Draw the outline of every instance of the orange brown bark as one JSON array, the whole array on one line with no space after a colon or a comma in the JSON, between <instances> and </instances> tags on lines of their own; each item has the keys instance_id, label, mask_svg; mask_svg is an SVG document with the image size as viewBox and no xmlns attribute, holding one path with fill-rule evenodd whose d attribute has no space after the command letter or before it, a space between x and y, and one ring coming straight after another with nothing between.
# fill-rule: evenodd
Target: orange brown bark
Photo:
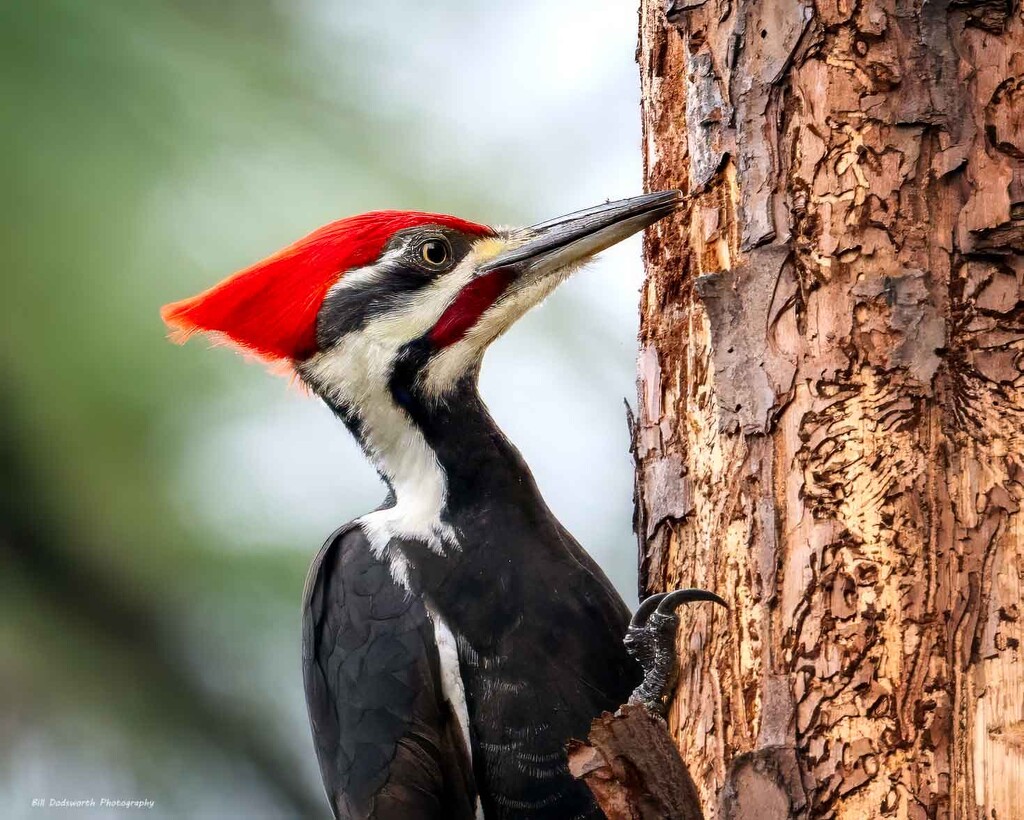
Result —
<instances>
[{"instance_id":1,"label":"orange brown bark","mask_svg":"<svg viewBox=\"0 0 1024 820\"><path fill-rule=\"evenodd\" d=\"M688 207L647 232L635 446L643 592L697 585L723 594L733 606L727 617L708 608L686 613L680 639L682 670L670 724L710 817L1024 818L1024 603L1024 13L1019 2L888 0L669 0L642 0L638 57L642 81L645 171L649 189L682 188Z\"/></svg>"}]
</instances>

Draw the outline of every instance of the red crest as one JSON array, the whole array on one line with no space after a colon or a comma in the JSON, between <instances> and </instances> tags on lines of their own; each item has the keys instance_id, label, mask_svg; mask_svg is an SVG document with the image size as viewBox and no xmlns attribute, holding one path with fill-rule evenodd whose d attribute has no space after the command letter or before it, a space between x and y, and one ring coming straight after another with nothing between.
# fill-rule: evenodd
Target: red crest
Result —
<instances>
[{"instance_id":1,"label":"red crest","mask_svg":"<svg viewBox=\"0 0 1024 820\"><path fill-rule=\"evenodd\" d=\"M491 228L444 215L402 211L378 211L332 222L254 265L238 272L196 296L163 306L161 317L172 330L171 338L179 343L198 332L214 334L242 350L269 362L302 361L317 352L316 318L329 289L348 271L371 264L378 259L385 244L397 231L421 225L437 225L481 236L492 235Z\"/></svg>"}]
</instances>

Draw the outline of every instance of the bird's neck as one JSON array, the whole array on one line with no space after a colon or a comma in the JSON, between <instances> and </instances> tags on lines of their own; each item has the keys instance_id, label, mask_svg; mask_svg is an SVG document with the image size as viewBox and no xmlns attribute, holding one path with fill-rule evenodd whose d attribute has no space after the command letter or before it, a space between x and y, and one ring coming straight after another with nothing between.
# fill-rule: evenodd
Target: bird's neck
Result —
<instances>
[{"instance_id":1,"label":"bird's neck","mask_svg":"<svg viewBox=\"0 0 1024 820\"><path fill-rule=\"evenodd\" d=\"M424 439L444 474L447 491L447 508L452 516L478 513L482 505L492 506L503 503L519 506L542 502L531 473L520 453L499 428L479 394L476 378L474 374L461 381L441 402L425 403L413 399L407 410L410 419Z\"/></svg>"},{"instance_id":2,"label":"bird's neck","mask_svg":"<svg viewBox=\"0 0 1024 820\"><path fill-rule=\"evenodd\" d=\"M325 400L346 423L389 488L392 497L377 520L394 530L391 535L422 537L442 544L452 537L461 517L480 514L482 505L513 505L529 507L543 502L523 458L497 426L479 395L475 373L460 381L442 401L427 401L412 391L401 391L401 400L391 387L361 396L358 404L325 394Z\"/></svg>"}]
</instances>

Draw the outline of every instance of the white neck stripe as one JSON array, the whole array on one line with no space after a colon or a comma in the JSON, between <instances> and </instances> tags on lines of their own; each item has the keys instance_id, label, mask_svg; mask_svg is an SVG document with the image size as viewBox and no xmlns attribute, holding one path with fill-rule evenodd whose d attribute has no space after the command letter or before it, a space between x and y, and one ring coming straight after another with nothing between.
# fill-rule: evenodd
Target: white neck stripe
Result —
<instances>
[{"instance_id":1,"label":"white neck stripe","mask_svg":"<svg viewBox=\"0 0 1024 820\"><path fill-rule=\"evenodd\" d=\"M359 521L375 552L389 560L394 577L406 586L408 581L407 565L403 557L389 550L389 543L397 537L424 541L431 550L441 554L457 545L454 530L441 519L447 500L447 483L444 471L423 435L405 411L396 405L390 393L386 369L394 354L382 348L379 342L363 332L349 335L333 349L320 353L304 365L304 370L340 404L357 410L361 435L368 457L390 486L395 496L395 504L364 516Z\"/></svg>"}]
</instances>

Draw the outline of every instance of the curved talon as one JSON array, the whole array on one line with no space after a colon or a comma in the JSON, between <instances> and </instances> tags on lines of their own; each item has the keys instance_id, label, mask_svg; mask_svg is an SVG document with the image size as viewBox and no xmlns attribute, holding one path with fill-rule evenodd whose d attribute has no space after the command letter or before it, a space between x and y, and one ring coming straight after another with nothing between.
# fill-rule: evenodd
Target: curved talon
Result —
<instances>
[{"instance_id":1,"label":"curved talon","mask_svg":"<svg viewBox=\"0 0 1024 820\"><path fill-rule=\"evenodd\" d=\"M630 621L624 640L627 650L643 669L645 677L629 698L629 703L641 703L655 714L664 716L667 706L667 697L678 675L678 659L675 646L675 638L679 620L676 610L683 604L695 602L712 602L727 608L727 603L719 596L709 591L692 588L652 595L643 601Z\"/></svg>"},{"instance_id":2,"label":"curved talon","mask_svg":"<svg viewBox=\"0 0 1024 820\"><path fill-rule=\"evenodd\" d=\"M659 594L664 596L657 604L656 610L658 614L663 615L672 614L681 605L694 602L712 602L728 608L726 601L714 593L702 589L693 588L676 590L666 594ZM654 596L650 596L644 604L651 600Z\"/></svg>"},{"instance_id":3,"label":"curved talon","mask_svg":"<svg viewBox=\"0 0 1024 820\"><path fill-rule=\"evenodd\" d=\"M650 615L661 602L665 598L671 594L663 592L651 595L642 602L633 616L629 625L631 629L644 627Z\"/></svg>"}]
</instances>

